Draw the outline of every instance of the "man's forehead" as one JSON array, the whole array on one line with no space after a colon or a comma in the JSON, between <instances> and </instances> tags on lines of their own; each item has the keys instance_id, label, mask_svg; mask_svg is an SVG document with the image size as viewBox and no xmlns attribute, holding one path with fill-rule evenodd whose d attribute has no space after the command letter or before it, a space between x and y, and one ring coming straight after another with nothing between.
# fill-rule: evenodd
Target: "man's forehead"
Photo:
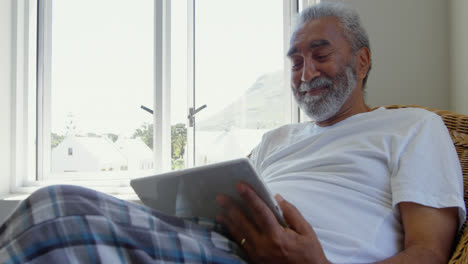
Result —
<instances>
[{"instance_id":1,"label":"man's forehead","mask_svg":"<svg viewBox=\"0 0 468 264\"><path fill-rule=\"evenodd\" d=\"M328 40L324 39L317 39L319 40L314 40L309 43L307 48L310 49L314 49L319 47L328 46L330 45L330 42ZM291 56L295 54L300 52L300 49L296 46L291 46L291 47L287 53L287 56Z\"/></svg>"},{"instance_id":2,"label":"man's forehead","mask_svg":"<svg viewBox=\"0 0 468 264\"><path fill-rule=\"evenodd\" d=\"M287 54L289 56L299 51L300 48L312 49L317 47L331 45L331 43L335 42L339 40L344 40L344 36L338 19L330 16L311 20L297 27L291 37L290 44L290 49Z\"/></svg>"}]
</instances>

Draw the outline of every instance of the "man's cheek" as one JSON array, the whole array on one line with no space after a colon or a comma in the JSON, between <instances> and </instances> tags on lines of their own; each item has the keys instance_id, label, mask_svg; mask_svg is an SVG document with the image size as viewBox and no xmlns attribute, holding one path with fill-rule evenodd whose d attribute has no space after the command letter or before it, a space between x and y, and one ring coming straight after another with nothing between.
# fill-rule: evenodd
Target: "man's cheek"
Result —
<instances>
[{"instance_id":1,"label":"man's cheek","mask_svg":"<svg viewBox=\"0 0 468 264\"><path fill-rule=\"evenodd\" d=\"M301 75L296 72L293 72L291 76L291 84L292 88L297 90L299 87L301 83Z\"/></svg>"}]
</instances>

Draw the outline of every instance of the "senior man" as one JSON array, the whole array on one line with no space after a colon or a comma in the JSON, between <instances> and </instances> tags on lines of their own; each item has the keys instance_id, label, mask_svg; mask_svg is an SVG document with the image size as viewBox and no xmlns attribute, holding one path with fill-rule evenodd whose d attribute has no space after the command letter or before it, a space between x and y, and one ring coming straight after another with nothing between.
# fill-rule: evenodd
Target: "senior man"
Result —
<instances>
[{"instance_id":1,"label":"senior man","mask_svg":"<svg viewBox=\"0 0 468 264\"><path fill-rule=\"evenodd\" d=\"M229 197L220 195L216 200L225 210L216 220L226 226L234 242L225 237L217 225L198 224L171 216L88 189L72 186L52 186L38 190L25 199L0 228L0 263L220 263L330 263L445 263L449 257L454 236L464 219L465 213L460 165L450 138L440 118L436 115L420 109L387 110L382 108L372 111L364 102L363 91L371 65L369 41L356 12L340 4L321 3L302 12L297 26L291 38L291 47L287 54L292 63L292 87L295 98L302 108L315 122L284 126L266 133L251 155L252 164L275 194L289 227L280 226L271 212L249 187L241 183L237 186L239 193L249 204L254 215L253 219L248 219Z\"/></svg>"},{"instance_id":2,"label":"senior man","mask_svg":"<svg viewBox=\"0 0 468 264\"><path fill-rule=\"evenodd\" d=\"M234 239L240 243L254 262L267 263L446 263L450 256L453 240L465 214L460 166L452 142L440 117L427 111L419 109L386 110L382 108L372 111L365 103L363 94L371 63L369 40L356 12L341 4L322 3L303 11L291 39L288 54L292 64L291 79L294 95L302 110L316 122L287 125L266 133L261 142L252 152L251 159L258 172L277 196L289 228L284 228L276 222L271 212L248 186L239 183L238 190L256 214L251 222L228 196L218 196L218 202L226 211L217 220L227 226Z\"/></svg>"}]
</instances>

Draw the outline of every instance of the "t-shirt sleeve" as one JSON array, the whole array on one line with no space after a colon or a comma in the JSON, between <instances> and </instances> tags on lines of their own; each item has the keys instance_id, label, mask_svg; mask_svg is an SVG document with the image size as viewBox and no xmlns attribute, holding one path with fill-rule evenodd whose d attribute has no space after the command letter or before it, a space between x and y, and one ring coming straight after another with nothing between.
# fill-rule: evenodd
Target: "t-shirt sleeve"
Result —
<instances>
[{"instance_id":1,"label":"t-shirt sleeve","mask_svg":"<svg viewBox=\"0 0 468 264\"><path fill-rule=\"evenodd\" d=\"M399 202L412 202L436 208L459 207L459 212L460 228L464 221L466 214L466 210L463 195L463 180L460 163L454 146L447 129L440 117L436 115L428 115L412 132L400 153L397 166L391 178L391 183L393 203L394 208Z\"/></svg>"}]
</instances>

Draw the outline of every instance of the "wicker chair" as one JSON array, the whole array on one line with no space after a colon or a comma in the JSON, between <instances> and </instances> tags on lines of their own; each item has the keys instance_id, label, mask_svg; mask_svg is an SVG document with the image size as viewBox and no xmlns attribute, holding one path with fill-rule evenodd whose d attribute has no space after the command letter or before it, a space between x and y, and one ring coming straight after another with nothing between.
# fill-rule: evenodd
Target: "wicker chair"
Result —
<instances>
[{"instance_id":1,"label":"wicker chair","mask_svg":"<svg viewBox=\"0 0 468 264\"><path fill-rule=\"evenodd\" d=\"M385 107L388 109L392 109L412 107L424 108L437 114L440 115L448 129L453 141L461 163L464 182L464 194L465 204L468 208L468 115L457 114L449 111L429 108L413 105L393 105ZM461 230L456 239L456 246L449 262L449 264L455 264L468 263L468 232L467 221L465 221Z\"/></svg>"}]
</instances>

